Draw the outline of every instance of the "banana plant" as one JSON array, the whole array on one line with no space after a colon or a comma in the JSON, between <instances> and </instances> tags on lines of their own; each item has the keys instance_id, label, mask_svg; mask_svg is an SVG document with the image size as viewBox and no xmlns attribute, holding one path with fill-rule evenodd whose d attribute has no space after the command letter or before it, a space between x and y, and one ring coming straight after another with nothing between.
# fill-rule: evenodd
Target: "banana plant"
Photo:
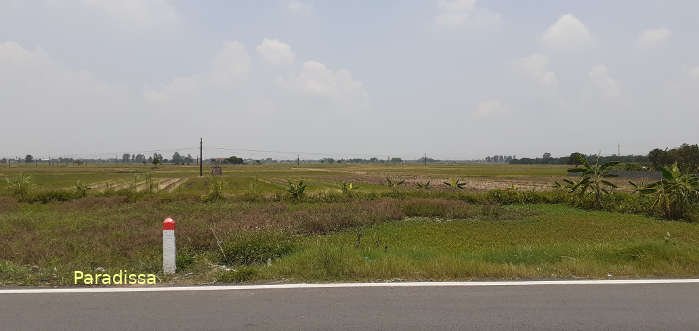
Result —
<instances>
[{"instance_id":1,"label":"banana plant","mask_svg":"<svg viewBox=\"0 0 699 331\"><path fill-rule=\"evenodd\" d=\"M661 171L662 177L659 181L643 186L634 184L630 182L640 194L651 196L653 200L652 208L659 207L663 212L664 217L670 219L682 217L690 206L699 201L699 179L696 175L690 174L683 174L675 161L672 167L668 168L661 167L657 170Z\"/></svg>"},{"instance_id":2,"label":"banana plant","mask_svg":"<svg viewBox=\"0 0 699 331\"><path fill-rule=\"evenodd\" d=\"M299 182L295 184L290 181L288 181L288 187L287 192L291 195L294 200L300 200L304 197L306 186L307 185L301 179Z\"/></svg>"},{"instance_id":3,"label":"banana plant","mask_svg":"<svg viewBox=\"0 0 699 331\"><path fill-rule=\"evenodd\" d=\"M75 190L76 195L82 198L82 197L86 197L88 195L88 191L91 189L90 186L82 183L78 180L75 184L74 188Z\"/></svg>"},{"instance_id":4,"label":"banana plant","mask_svg":"<svg viewBox=\"0 0 699 331\"><path fill-rule=\"evenodd\" d=\"M466 183L460 181L460 179L456 178L449 178L451 179L447 182L448 181L443 182L445 185L453 189L464 189Z\"/></svg>"},{"instance_id":5,"label":"banana plant","mask_svg":"<svg viewBox=\"0 0 699 331\"><path fill-rule=\"evenodd\" d=\"M564 189L568 191L569 191L578 184L576 183L578 182L567 179L566 180L565 178L561 180L565 183L563 184L562 184L557 181L554 182L553 187L553 188L558 189Z\"/></svg>"},{"instance_id":6,"label":"banana plant","mask_svg":"<svg viewBox=\"0 0 699 331\"><path fill-rule=\"evenodd\" d=\"M598 153L596 163L590 164L582 155L578 154L576 155L583 166L582 168L577 168L569 169L568 172L577 173L581 173L581 179L570 188L571 193L578 191L581 196L584 196L590 190L593 194L595 199L594 204L596 208L600 208L602 195L611 193L608 188L618 188L615 184L605 179L605 178L616 177L616 175L609 173L610 168L618 164L618 161L611 161L600 165L600 157Z\"/></svg>"},{"instance_id":7,"label":"banana plant","mask_svg":"<svg viewBox=\"0 0 699 331\"><path fill-rule=\"evenodd\" d=\"M393 189L393 190L397 190L399 187L399 186L404 184L405 182L405 180L393 180L389 177L386 178L387 182L387 185Z\"/></svg>"},{"instance_id":8,"label":"banana plant","mask_svg":"<svg viewBox=\"0 0 699 331\"><path fill-rule=\"evenodd\" d=\"M340 188L341 190L344 194L348 194L350 193L354 190L358 189L358 186L354 186L353 183L349 182L343 182L340 184Z\"/></svg>"}]
</instances>

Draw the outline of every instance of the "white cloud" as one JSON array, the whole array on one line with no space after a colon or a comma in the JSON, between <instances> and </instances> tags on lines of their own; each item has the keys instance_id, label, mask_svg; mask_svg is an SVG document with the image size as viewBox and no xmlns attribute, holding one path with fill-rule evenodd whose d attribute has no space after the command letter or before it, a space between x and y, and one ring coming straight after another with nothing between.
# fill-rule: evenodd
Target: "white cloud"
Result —
<instances>
[{"instance_id":1,"label":"white cloud","mask_svg":"<svg viewBox=\"0 0 699 331\"><path fill-rule=\"evenodd\" d=\"M639 48L648 49L658 47L664 43L670 38L672 34L670 30L666 28L657 28L653 29L648 29L642 32L639 36L637 40L637 44Z\"/></svg>"},{"instance_id":2,"label":"white cloud","mask_svg":"<svg viewBox=\"0 0 699 331\"><path fill-rule=\"evenodd\" d=\"M295 14L299 14L306 15L310 14L312 12L313 8L312 4L300 1L293 0L289 2L287 6L288 10Z\"/></svg>"},{"instance_id":3,"label":"white cloud","mask_svg":"<svg viewBox=\"0 0 699 331\"><path fill-rule=\"evenodd\" d=\"M488 9L477 6L477 0L438 0L438 13L435 19L435 23L440 26L449 27L457 27L467 25L474 27L481 28L496 27L501 25L502 19L500 14L493 12Z\"/></svg>"},{"instance_id":4,"label":"white cloud","mask_svg":"<svg viewBox=\"0 0 699 331\"><path fill-rule=\"evenodd\" d=\"M290 46L287 44L275 39L269 39L265 38L260 45L258 45L256 49L259 54L268 62L276 65L283 64L289 64L293 63L295 59L295 55Z\"/></svg>"},{"instance_id":5,"label":"white cloud","mask_svg":"<svg viewBox=\"0 0 699 331\"><path fill-rule=\"evenodd\" d=\"M586 26L577 18L571 14L567 14L562 16L540 36L539 41L546 47L557 50L581 50L593 46L595 43L594 39Z\"/></svg>"},{"instance_id":6,"label":"white cloud","mask_svg":"<svg viewBox=\"0 0 699 331\"><path fill-rule=\"evenodd\" d=\"M106 17L122 27L130 29L136 27L149 27L158 25L174 23L178 21L178 16L174 7L166 0L80 0L81 4Z\"/></svg>"},{"instance_id":7,"label":"white cloud","mask_svg":"<svg viewBox=\"0 0 699 331\"><path fill-rule=\"evenodd\" d=\"M558 84L558 79L556 73L548 69L548 57L540 54L533 54L515 61L515 66L518 71L525 76L543 86L550 87L556 87Z\"/></svg>"},{"instance_id":8,"label":"white cloud","mask_svg":"<svg viewBox=\"0 0 699 331\"><path fill-rule=\"evenodd\" d=\"M180 100L184 98L197 95L197 92L207 88L228 88L233 87L247 79L251 66L251 59L244 45L236 41L224 43L223 47L217 52L211 62L209 71L205 73L175 78L160 89L146 89L143 94L146 100L153 103L159 103L176 100Z\"/></svg>"},{"instance_id":9,"label":"white cloud","mask_svg":"<svg viewBox=\"0 0 699 331\"><path fill-rule=\"evenodd\" d=\"M117 124L120 116L133 109L130 96L125 89L110 85L98 79L89 71L69 69L41 49L28 49L15 42L0 42L0 110L9 120L0 123L0 130L4 137L21 136L24 142L44 152L56 147L54 141L59 141L63 144L79 144L78 137L92 136L101 137L113 127L106 128L99 123ZM9 144L4 152L9 153L19 152ZM26 135L25 132L37 132L37 135Z\"/></svg>"},{"instance_id":10,"label":"white cloud","mask_svg":"<svg viewBox=\"0 0 699 331\"><path fill-rule=\"evenodd\" d=\"M295 77L290 85L282 82L286 86L307 95L325 97L335 100L345 100L358 97L363 98L368 95L361 82L353 79L351 74L347 69L342 69L335 71L328 69L324 64L314 61L308 61L303 64L301 72Z\"/></svg>"},{"instance_id":11,"label":"white cloud","mask_svg":"<svg viewBox=\"0 0 699 331\"><path fill-rule=\"evenodd\" d=\"M111 93L110 88L105 84L95 79L90 72L69 70L59 63L55 61L41 49L30 50L23 47L17 42L0 42L0 88L9 98L21 100L21 103L39 103L51 105L49 100L58 101L51 109L59 110L68 104L79 103L83 97L89 99L94 96L104 96Z\"/></svg>"},{"instance_id":12,"label":"white cloud","mask_svg":"<svg viewBox=\"0 0 699 331\"><path fill-rule=\"evenodd\" d=\"M172 105L173 109L190 109L206 103L210 100L225 100L221 102L234 102L230 97L232 92L245 97L236 101L252 105L278 102L268 98L289 97L300 102L310 102L324 100L338 109L353 109L368 106L368 94L360 81L354 79L349 71L345 69L333 70L316 61L306 61L296 73L292 67L287 76L278 76L275 80L262 74L248 78L251 67L251 61L244 45L238 42L228 42L215 54L208 71L187 76L175 78L160 88L143 90L143 98L151 104ZM269 86L276 86L279 90L269 90ZM294 108L287 104L285 108ZM220 108L227 105L215 105ZM260 87L264 90L254 90ZM241 84L244 80L247 84Z\"/></svg>"},{"instance_id":13,"label":"white cloud","mask_svg":"<svg viewBox=\"0 0 699 331\"><path fill-rule=\"evenodd\" d=\"M595 86L604 92L607 96L612 97L616 97L620 95L619 83L609 75L608 68L604 65L597 65L592 68L588 75L591 81Z\"/></svg>"},{"instance_id":14,"label":"white cloud","mask_svg":"<svg viewBox=\"0 0 699 331\"><path fill-rule=\"evenodd\" d=\"M474 113L475 117L485 118L490 117L497 116L509 113L508 107L500 100L496 99L489 99L483 101L479 103Z\"/></svg>"},{"instance_id":15,"label":"white cloud","mask_svg":"<svg viewBox=\"0 0 699 331\"><path fill-rule=\"evenodd\" d=\"M236 41L224 43L224 47L216 54L213 60L210 74L212 79L216 84L223 85L227 85L247 79L251 64L251 59L244 45Z\"/></svg>"}]
</instances>

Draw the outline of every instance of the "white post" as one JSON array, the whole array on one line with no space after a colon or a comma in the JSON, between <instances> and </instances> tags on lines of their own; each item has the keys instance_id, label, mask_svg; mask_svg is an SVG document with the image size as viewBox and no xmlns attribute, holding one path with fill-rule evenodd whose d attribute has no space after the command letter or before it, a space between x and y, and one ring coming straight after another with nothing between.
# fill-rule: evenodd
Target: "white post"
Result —
<instances>
[{"instance_id":1,"label":"white post","mask_svg":"<svg viewBox=\"0 0 699 331\"><path fill-rule=\"evenodd\" d=\"M175 222L172 218L168 218L163 221L163 272L166 274L174 274L176 270L176 257L175 234Z\"/></svg>"}]
</instances>

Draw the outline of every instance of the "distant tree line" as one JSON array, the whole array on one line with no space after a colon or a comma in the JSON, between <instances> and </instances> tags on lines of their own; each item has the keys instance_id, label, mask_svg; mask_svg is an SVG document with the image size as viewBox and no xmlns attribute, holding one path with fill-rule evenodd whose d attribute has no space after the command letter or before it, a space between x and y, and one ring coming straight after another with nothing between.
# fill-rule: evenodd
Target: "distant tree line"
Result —
<instances>
[{"instance_id":1,"label":"distant tree line","mask_svg":"<svg viewBox=\"0 0 699 331\"><path fill-rule=\"evenodd\" d=\"M538 158L527 158L513 159L508 162L511 164L549 164L572 165L577 165L581 163L576 156L578 154L582 155L587 161L595 161L598 155L590 154L588 155L581 153L574 152L568 156L558 157L552 157L550 153L544 153L542 157ZM617 161L627 163L633 163L648 164L648 157L643 155L626 155L622 156L612 155L610 156L600 156L600 162Z\"/></svg>"},{"instance_id":2,"label":"distant tree line","mask_svg":"<svg viewBox=\"0 0 699 331\"><path fill-rule=\"evenodd\" d=\"M699 145L694 145L682 144L680 147L662 150L657 148L650 151L648 155L622 155L600 156L600 162L605 163L605 162L616 161L629 164L634 163L641 165L645 165L654 169L670 166L676 162L682 171L687 172L695 172L699 171ZM593 154L588 155L577 153L572 153L568 156L558 157L552 157L550 153L545 153L539 158L524 158L518 159L514 158L509 161L510 164L548 164L577 165L581 163L575 154L580 154L589 162L594 162L598 156Z\"/></svg>"},{"instance_id":3,"label":"distant tree line","mask_svg":"<svg viewBox=\"0 0 699 331\"><path fill-rule=\"evenodd\" d=\"M682 144L680 147L671 149L661 150L656 148L649 152L648 158L651 165L655 168L670 166L676 162L681 171L686 172L699 172L699 145L695 144L694 145Z\"/></svg>"},{"instance_id":4,"label":"distant tree line","mask_svg":"<svg viewBox=\"0 0 699 331\"><path fill-rule=\"evenodd\" d=\"M166 163L178 165L192 164L195 163L195 159L189 154L184 157L179 154L179 152L175 152L169 160L165 158L162 154L158 153L154 153L153 155L147 157L143 154L135 154L125 153L122 155L121 162L126 163L142 163L144 164L151 163L155 164Z\"/></svg>"},{"instance_id":5,"label":"distant tree line","mask_svg":"<svg viewBox=\"0 0 699 331\"><path fill-rule=\"evenodd\" d=\"M372 163L402 163L403 159L399 157L393 157L386 160L373 157L368 159L358 158L344 159L323 158L318 161L321 163L325 163L329 164L338 163L340 164L345 163L355 164ZM420 162L424 162L424 157L417 160ZM428 158L428 162L437 161L432 159Z\"/></svg>"},{"instance_id":6,"label":"distant tree line","mask_svg":"<svg viewBox=\"0 0 699 331\"><path fill-rule=\"evenodd\" d=\"M485 159L486 162L491 163L507 163L516 158L514 155L510 156L499 155L496 155L492 156L487 156Z\"/></svg>"}]
</instances>

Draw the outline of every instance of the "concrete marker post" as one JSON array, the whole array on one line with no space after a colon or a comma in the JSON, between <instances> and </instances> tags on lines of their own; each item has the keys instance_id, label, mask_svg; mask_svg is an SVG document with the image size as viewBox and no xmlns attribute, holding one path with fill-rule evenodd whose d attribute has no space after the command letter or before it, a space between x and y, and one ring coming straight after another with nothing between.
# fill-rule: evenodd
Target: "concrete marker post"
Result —
<instances>
[{"instance_id":1,"label":"concrete marker post","mask_svg":"<svg viewBox=\"0 0 699 331\"><path fill-rule=\"evenodd\" d=\"M176 270L176 257L175 234L175 221L170 218L166 218L163 222L163 270L164 274L174 274Z\"/></svg>"}]
</instances>

